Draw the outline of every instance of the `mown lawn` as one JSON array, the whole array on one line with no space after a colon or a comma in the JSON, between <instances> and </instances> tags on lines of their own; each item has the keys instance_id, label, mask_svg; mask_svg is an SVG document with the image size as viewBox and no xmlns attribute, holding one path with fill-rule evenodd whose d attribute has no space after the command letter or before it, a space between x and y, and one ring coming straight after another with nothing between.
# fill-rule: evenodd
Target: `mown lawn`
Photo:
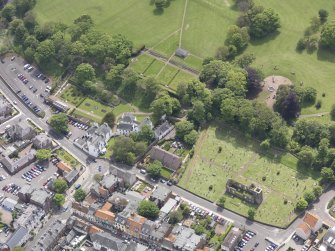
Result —
<instances>
[{"instance_id":1,"label":"mown lawn","mask_svg":"<svg viewBox=\"0 0 335 251\"><path fill-rule=\"evenodd\" d=\"M73 156L63 149L59 149L55 151L57 152L56 153L59 158L66 163L70 165L74 168L79 168L80 166L80 162L76 160Z\"/></svg>"},{"instance_id":2,"label":"mown lawn","mask_svg":"<svg viewBox=\"0 0 335 251\"><path fill-rule=\"evenodd\" d=\"M329 111L334 100L335 87L334 83L335 75L334 66L335 68L335 54L321 50L310 54L306 52L300 53L296 52L296 45L299 39L303 37L305 29L310 25L311 18L318 15L318 9L326 9L329 13L328 21L335 18L334 5L334 1L324 1L302 0L291 1L289 0L278 1L274 0L256 0L255 2L274 9L280 15L281 27L278 34L261 41L253 42L248 47L246 53L253 53L256 57L255 65L263 69L265 75L282 75L287 77L295 83L301 83L301 80L305 86L312 86L318 90L318 99L322 99L322 107L318 110L313 106L301 110L303 114L315 113ZM274 66L277 66L278 70L274 70ZM322 97L323 92L326 96ZM303 11L300 10L303 6Z\"/></svg>"},{"instance_id":3,"label":"mown lawn","mask_svg":"<svg viewBox=\"0 0 335 251\"><path fill-rule=\"evenodd\" d=\"M89 98L86 98L81 104L78 108L85 111L90 114L103 118L105 115L107 113L113 110L112 107L105 105L102 104L96 101Z\"/></svg>"},{"instance_id":4,"label":"mown lawn","mask_svg":"<svg viewBox=\"0 0 335 251\"><path fill-rule=\"evenodd\" d=\"M297 169L297 159L290 154L283 154L279 152L271 152L265 156L259 152L259 143L251 139L246 138L230 128L220 124L211 126L202 132L195 148L195 153L193 157L190 161L179 183L180 186L212 201L217 201L223 194L226 198L225 207L247 216L248 209L255 206L246 203L225 193L226 182L228 178L232 178L247 185L254 184L261 187L263 191L264 202L256 209L256 219L263 222L283 227L293 220L296 215L294 211L295 205L298 199L307 191L311 191L315 185L317 185L320 178L317 172L306 170ZM218 151L221 146L222 152Z\"/></svg>"}]
</instances>

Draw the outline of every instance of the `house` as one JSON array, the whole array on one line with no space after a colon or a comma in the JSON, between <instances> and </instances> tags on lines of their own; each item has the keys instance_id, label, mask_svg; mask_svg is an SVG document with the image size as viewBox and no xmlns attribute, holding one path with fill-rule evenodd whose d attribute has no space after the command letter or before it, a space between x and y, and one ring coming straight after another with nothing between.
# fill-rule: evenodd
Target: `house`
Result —
<instances>
[{"instance_id":1,"label":"house","mask_svg":"<svg viewBox=\"0 0 335 251\"><path fill-rule=\"evenodd\" d=\"M3 118L10 116L12 112L12 107L3 96L0 96L0 117L5 117Z\"/></svg>"},{"instance_id":2,"label":"house","mask_svg":"<svg viewBox=\"0 0 335 251\"><path fill-rule=\"evenodd\" d=\"M111 213L112 204L108 202L106 202L102 208L97 210L95 213L95 218L96 216L97 221L101 221L99 222L103 224L108 224L113 225L115 220L115 215L112 211Z\"/></svg>"},{"instance_id":3,"label":"house","mask_svg":"<svg viewBox=\"0 0 335 251\"><path fill-rule=\"evenodd\" d=\"M52 196L45 190L41 188L33 188L29 186L23 186L19 193L18 194L19 199L24 202L33 204L47 212L50 209L52 201Z\"/></svg>"},{"instance_id":4,"label":"house","mask_svg":"<svg viewBox=\"0 0 335 251\"><path fill-rule=\"evenodd\" d=\"M324 236L321 246L319 248L320 251L334 251L335 249L335 227L329 229L325 235Z\"/></svg>"},{"instance_id":5,"label":"house","mask_svg":"<svg viewBox=\"0 0 335 251\"><path fill-rule=\"evenodd\" d=\"M15 124L7 128L6 129L7 136L13 141L20 140L30 140L35 137L36 133L33 129L33 128L28 125L25 121L22 121L17 124Z\"/></svg>"},{"instance_id":6,"label":"house","mask_svg":"<svg viewBox=\"0 0 335 251\"><path fill-rule=\"evenodd\" d=\"M174 126L167 121L166 121L154 129L155 138L159 140L160 140L170 133L174 128Z\"/></svg>"},{"instance_id":7,"label":"house","mask_svg":"<svg viewBox=\"0 0 335 251\"><path fill-rule=\"evenodd\" d=\"M58 170L59 171L63 174L67 172L71 172L72 171L72 167L66 163L62 161L61 161L59 162L58 162L56 166L57 166Z\"/></svg>"},{"instance_id":8,"label":"house","mask_svg":"<svg viewBox=\"0 0 335 251\"><path fill-rule=\"evenodd\" d=\"M117 127L116 131L118 135L128 135L132 132L136 132L139 131L139 124L136 120L136 118L133 114L129 113L123 113L118 123L117 122Z\"/></svg>"},{"instance_id":9,"label":"house","mask_svg":"<svg viewBox=\"0 0 335 251\"><path fill-rule=\"evenodd\" d=\"M162 186L157 186L155 190L153 192L150 197L150 200L156 203L156 204L159 208L163 207L163 206L168 200L171 197L172 191Z\"/></svg>"},{"instance_id":10,"label":"house","mask_svg":"<svg viewBox=\"0 0 335 251\"><path fill-rule=\"evenodd\" d=\"M65 223L64 225L60 220L56 220L50 224L47 230L45 231L32 248L31 250L37 251L41 251L52 250L52 249L57 243L57 242L64 232L66 227Z\"/></svg>"},{"instance_id":11,"label":"house","mask_svg":"<svg viewBox=\"0 0 335 251\"><path fill-rule=\"evenodd\" d=\"M7 169L9 173L14 174L35 161L35 150L33 149L31 149L29 153L25 155L18 158L9 158L8 156L4 156L1 160L0 158L0 163Z\"/></svg>"},{"instance_id":12,"label":"house","mask_svg":"<svg viewBox=\"0 0 335 251\"><path fill-rule=\"evenodd\" d=\"M30 204L28 207L21 211L22 212L14 223L14 228L17 228L21 226L26 228L29 232L30 231L36 227L39 224L42 217L45 216L45 211L35 206Z\"/></svg>"},{"instance_id":13,"label":"house","mask_svg":"<svg viewBox=\"0 0 335 251\"><path fill-rule=\"evenodd\" d=\"M111 174L104 176L103 180L100 182L101 186L105 189L111 194L118 188L121 183L122 185L122 179L112 174Z\"/></svg>"},{"instance_id":14,"label":"house","mask_svg":"<svg viewBox=\"0 0 335 251\"><path fill-rule=\"evenodd\" d=\"M91 156L96 158L97 157L102 154L106 153L106 147L108 142L112 135L112 131L110 127L109 127L107 123L103 123L100 127L97 123L94 123L92 127L91 127L87 130L85 135L75 140L74 145L81 149L85 152L87 153Z\"/></svg>"},{"instance_id":15,"label":"house","mask_svg":"<svg viewBox=\"0 0 335 251\"><path fill-rule=\"evenodd\" d=\"M175 55L181 58L186 58L188 56L188 52L186 50L179 48L175 51Z\"/></svg>"},{"instance_id":16,"label":"house","mask_svg":"<svg viewBox=\"0 0 335 251\"><path fill-rule=\"evenodd\" d=\"M151 129L153 128L153 124L149 117L143 118L145 119L141 122L138 122L135 116L131 113L123 113L120 119L117 124L116 130L116 134L119 135L128 135L133 132L137 132L141 130L144 126L149 126L150 130Z\"/></svg>"},{"instance_id":17,"label":"house","mask_svg":"<svg viewBox=\"0 0 335 251\"><path fill-rule=\"evenodd\" d=\"M225 238L221 245L221 250L226 251L233 251L236 246L241 239L242 239L242 235L243 233L239 228L233 227L226 237Z\"/></svg>"},{"instance_id":18,"label":"house","mask_svg":"<svg viewBox=\"0 0 335 251\"><path fill-rule=\"evenodd\" d=\"M127 242L121 240L115 237L108 233L104 232L99 232L97 233L91 234L90 237L93 243L93 246L94 250L115 251L144 251L149 250L144 246L133 241Z\"/></svg>"},{"instance_id":19,"label":"house","mask_svg":"<svg viewBox=\"0 0 335 251\"><path fill-rule=\"evenodd\" d=\"M168 236L164 238L162 245L163 248L167 250L177 250L190 251L194 251L197 249L201 249L204 245L205 241L205 237L197 235L196 235L194 230L190 228L178 225L176 225Z\"/></svg>"},{"instance_id":20,"label":"house","mask_svg":"<svg viewBox=\"0 0 335 251\"><path fill-rule=\"evenodd\" d=\"M307 211L303 219L303 222L299 224L296 230L296 234L301 238L305 240L306 240L310 237L311 233L314 233L318 231L322 226L322 221L318 216L313 214Z\"/></svg>"},{"instance_id":21,"label":"house","mask_svg":"<svg viewBox=\"0 0 335 251\"><path fill-rule=\"evenodd\" d=\"M111 174L112 174L122 180L123 181L119 182L120 186L125 187L130 187L134 185L137 179L135 174L126 170L117 168L115 168L111 170Z\"/></svg>"},{"instance_id":22,"label":"house","mask_svg":"<svg viewBox=\"0 0 335 251\"><path fill-rule=\"evenodd\" d=\"M158 146L154 146L149 153L151 159L160 161L165 167L172 171L175 171L179 169L182 164L182 158L170 152L163 149Z\"/></svg>"},{"instance_id":23,"label":"house","mask_svg":"<svg viewBox=\"0 0 335 251\"><path fill-rule=\"evenodd\" d=\"M143 225L147 219L135 213L134 213L130 215L127 220L127 228L126 232L130 235L134 237L139 238L141 234Z\"/></svg>"},{"instance_id":24,"label":"house","mask_svg":"<svg viewBox=\"0 0 335 251\"><path fill-rule=\"evenodd\" d=\"M32 140L34 148L39 149L51 149L53 147L51 138L48 137L45 133L41 133L41 134L36 135Z\"/></svg>"}]
</instances>

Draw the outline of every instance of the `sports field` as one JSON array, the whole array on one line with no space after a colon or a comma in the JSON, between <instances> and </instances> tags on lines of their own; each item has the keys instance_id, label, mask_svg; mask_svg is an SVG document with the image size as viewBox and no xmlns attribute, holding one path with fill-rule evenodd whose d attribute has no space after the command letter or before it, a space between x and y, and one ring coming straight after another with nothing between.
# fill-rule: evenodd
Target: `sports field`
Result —
<instances>
[{"instance_id":1,"label":"sports field","mask_svg":"<svg viewBox=\"0 0 335 251\"><path fill-rule=\"evenodd\" d=\"M293 155L274 152L270 154L273 156L265 156L259 153L258 143L251 139L248 139L229 128L222 125L213 125L202 132L195 148L195 153L193 157L190 161L179 183L180 186L212 201L217 201L221 196L225 195L226 199L225 207L247 216L248 209L253 206L242 202L239 198L234 198L225 193L225 187L228 178L232 178L247 185L254 184L259 186L263 189L264 201L256 210L256 214L255 219L267 223L283 227L293 220L296 215L294 208L297 201L306 191L311 191L314 186L318 184L319 177L316 172L307 173L307 170L297 170L297 160ZM218 152L219 145L222 147L222 152ZM208 188L212 185L212 189Z\"/></svg>"}]
</instances>

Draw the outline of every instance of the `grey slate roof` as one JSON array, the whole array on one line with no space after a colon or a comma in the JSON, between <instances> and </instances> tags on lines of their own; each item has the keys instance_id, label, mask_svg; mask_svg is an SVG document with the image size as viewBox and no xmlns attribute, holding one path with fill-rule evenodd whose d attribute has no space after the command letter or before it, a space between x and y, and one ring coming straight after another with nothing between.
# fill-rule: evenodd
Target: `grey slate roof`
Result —
<instances>
[{"instance_id":1,"label":"grey slate roof","mask_svg":"<svg viewBox=\"0 0 335 251\"><path fill-rule=\"evenodd\" d=\"M179 48L178 48L175 53L175 55L180 57L184 58L188 56L188 52L186 50Z\"/></svg>"},{"instance_id":2,"label":"grey slate roof","mask_svg":"<svg viewBox=\"0 0 335 251\"><path fill-rule=\"evenodd\" d=\"M99 244L103 247L107 247L113 250L118 251L124 251L127 249L127 245L125 244L120 240L116 238L110 234L105 232L99 232L90 235L92 242L95 243L95 242Z\"/></svg>"},{"instance_id":3,"label":"grey slate roof","mask_svg":"<svg viewBox=\"0 0 335 251\"><path fill-rule=\"evenodd\" d=\"M153 199L157 199L161 201L165 201L170 194L171 192L172 191L162 186L157 186L157 187L153 192L151 195L152 200Z\"/></svg>"},{"instance_id":4,"label":"grey slate roof","mask_svg":"<svg viewBox=\"0 0 335 251\"><path fill-rule=\"evenodd\" d=\"M19 245L20 241L28 234L28 230L26 228L22 227L19 227L15 232L10 238L7 242L6 245L11 249L18 245Z\"/></svg>"}]
</instances>

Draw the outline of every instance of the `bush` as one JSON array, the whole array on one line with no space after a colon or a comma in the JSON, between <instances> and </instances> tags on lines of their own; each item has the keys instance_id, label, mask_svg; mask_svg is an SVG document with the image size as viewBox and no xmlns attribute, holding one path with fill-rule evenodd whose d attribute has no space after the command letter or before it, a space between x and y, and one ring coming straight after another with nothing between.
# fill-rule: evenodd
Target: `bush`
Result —
<instances>
[{"instance_id":1,"label":"bush","mask_svg":"<svg viewBox=\"0 0 335 251\"><path fill-rule=\"evenodd\" d=\"M315 105L316 110L317 109L320 109L322 106L322 100L318 100Z\"/></svg>"},{"instance_id":2,"label":"bush","mask_svg":"<svg viewBox=\"0 0 335 251\"><path fill-rule=\"evenodd\" d=\"M303 211L304 210L308 207L308 203L304 198L300 198L296 205L296 209L299 211Z\"/></svg>"},{"instance_id":3,"label":"bush","mask_svg":"<svg viewBox=\"0 0 335 251\"><path fill-rule=\"evenodd\" d=\"M330 114L331 118L331 119L335 121L335 104L333 104L331 110Z\"/></svg>"}]
</instances>

